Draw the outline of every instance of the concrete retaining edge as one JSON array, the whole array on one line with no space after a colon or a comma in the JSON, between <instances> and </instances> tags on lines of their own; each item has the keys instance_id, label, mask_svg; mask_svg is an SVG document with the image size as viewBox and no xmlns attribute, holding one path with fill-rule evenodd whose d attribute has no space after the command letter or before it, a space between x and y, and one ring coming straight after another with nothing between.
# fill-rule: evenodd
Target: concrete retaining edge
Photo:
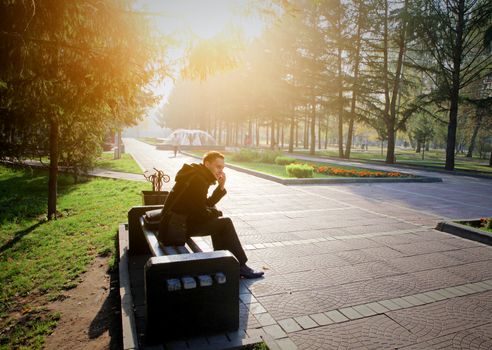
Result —
<instances>
[{"instance_id":1,"label":"concrete retaining edge","mask_svg":"<svg viewBox=\"0 0 492 350\"><path fill-rule=\"evenodd\" d=\"M468 239L482 243L488 245L492 245L492 234L486 232L479 229L468 226L451 221L446 221L438 223L435 229L444 232L452 234L463 238ZM469 220L468 219L458 220L459 221L476 221L473 219Z\"/></svg>"},{"instance_id":2,"label":"concrete retaining edge","mask_svg":"<svg viewBox=\"0 0 492 350\"><path fill-rule=\"evenodd\" d=\"M118 232L119 252L119 290L121 305L122 334L123 346L123 350L134 350L139 349L136 327L133 308L133 300L131 292L128 264L128 232L126 229L125 224L120 224Z\"/></svg>"}]
</instances>

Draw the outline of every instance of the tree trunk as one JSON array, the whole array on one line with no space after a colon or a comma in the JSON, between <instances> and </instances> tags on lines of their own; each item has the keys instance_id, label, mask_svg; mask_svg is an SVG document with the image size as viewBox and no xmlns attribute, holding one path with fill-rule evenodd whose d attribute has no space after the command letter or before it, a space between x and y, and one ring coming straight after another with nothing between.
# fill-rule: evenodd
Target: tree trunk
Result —
<instances>
[{"instance_id":1,"label":"tree trunk","mask_svg":"<svg viewBox=\"0 0 492 350\"><path fill-rule=\"evenodd\" d=\"M259 147L260 137L260 128L258 119L256 119L254 129L255 129L254 133L255 135L255 139L254 144L257 149Z\"/></svg>"},{"instance_id":2,"label":"tree trunk","mask_svg":"<svg viewBox=\"0 0 492 350\"><path fill-rule=\"evenodd\" d=\"M310 149L309 154L311 155L315 155L316 137L316 105L315 101L313 101L312 108L311 120L310 125Z\"/></svg>"},{"instance_id":3,"label":"tree trunk","mask_svg":"<svg viewBox=\"0 0 492 350\"><path fill-rule=\"evenodd\" d=\"M416 150L415 151L416 153L420 153L421 151L421 144L420 140L417 140Z\"/></svg>"},{"instance_id":4,"label":"tree trunk","mask_svg":"<svg viewBox=\"0 0 492 350\"><path fill-rule=\"evenodd\" d=\"M422 154L422 158L420 159L424 160L425 158L425 153L427 145L425 137L423 141Z\"/></svg>"},{"instance_id":5,"label":"tree trunk","mask_svg":"<svg viewBox=\"0 0 492 350\"><path fill-rule=\"evenodd\" d=\"M298 129L299 123L297 122L295 122L295 146L297 149L298 145L298 140L299 142L298 135Z\"/></svg>"},{"instance_id":6,"label":"tree trunk","mask_svg":"<svg viewBox=\"0 0 492 350\"><path fill-rule=\"evenodd\" d=\"M222 122L221 125L223 131L222 132L222 142L226 147L228 144L228 124L226 122Z\"/></svg>"},{"instance_id":7,"label":"tree trunk","mask_svg":"<svg viewBox=\"0 0 492 350\"><path fill-rule=\"evenodd\" d=\"M226 132L227 132L226 139L226 144L227 146L231 146L232 135L231 124L230 122L227 123Z\"/></svg>"},{"instance_id":8,"label":"tree trunk","mask_svg":"<svg viewBox=\"0 0 492 350\"><path fill-rule=\"evenodd\" d=\"M283 150L284 147L284 128L285 130L284 124L282 124L281 131L281 146Z\"/></svg>"},{"instance_id":9,"label":"tree trunk","mask_svg":"<svg viewBox=\"0 0 492 350\"><path fill-rule=\"evenodd\" d=\"M236 146L240 145L239 132L239 124L240 123L236 122L232 125L234 125L234 146Z\"/></svg>"},{"instance_id":10,"label":"tree trunk","mask_svg":"<svg viewBox=\"0 0 492 350\"><path fill-rule=\"evenodd\" d=\"M328 143L328 138L329 122L329 117L326 117L326 121L325 134L325 141L324 148L326 151Z\"/></svg>"},{"instance_id":11,"label":"tree trunk","mask_svg":"<svg viewBox=\"0 0 492 350\"><path fill-rule=\"evenodd\" d=\"M350 159L350 157L352 142L354 126L354 120L352 117L349 122L348 132L347 136L347 140L345 152L345 157L346 159Z\"/></svg>"},{"instance_id":12,"label":"tree trunk","mask_svg":"<svg viewBox=\"0 0 492 350\"><path fill-rule=\"evenodd\" d=\"M398 44L399 48L395 74L390 104L389 123L387 123L388 131L388 148L386 158L386 164L392 164L395 162L395 138L398 127L397 123L398 119L396 106L398 97L403 67L403 62L405 51L405 47L407 27L406 16L402 20L401 27L399 33ZM405 0L404 9L406 11L409 0Z\"/></svg>"},{"instance_id":13,"label":"tree trunk","mask_svg":"<svg viewBox=\"0 0 492 350\"><path fill-rule=\"evenodd\" d=\"M270 141L269 138L269 125L266 125L265 133L266 139L266 146L268 146Z\"/></svg>"},{"instance_id":14,"label":"tree trunk","mask_svg":"<svg viewBox=\"0 0 492 350\"><path fill-rule=\"evenodd\" d=\"M489 166L491 166L492 168L492 150L491 152L489 162Z\"/></svg>"},{"instance_id":15,"label":"tree trunk","mask_svg":"<svg viewBox=\"0 0 492 350\"><path fill-rule=\"evenodd\" d=\"M295 125L295 120L294 116L291 117L290 130L289 146L288 151L289 153L293 153L294 143L294 128L296 128L296 131L297 129ZM296 133L297 136L297 131Z\"/></svg>"},{"instance_id":16,"label":"tree trunk","mask_svg":"<svg viewBox=\"0 0 492 350\"><path fill-rule=\"evenodd\" d=\"M339 78L338 107L338 138L339 158L343 158L344 154L343 143L343 91L341 75L342 73L342 65L341 48L338 51L338 70Z\"/></svg>"},{"instance_id":17,"label":"tree trunk","mask_svg":"<svg viewBox=\"0 0 492 350\"><path fill-rule=\"evenodd\" d=\"M394 130L394 125L388 125L387 149L386 158L386 163L389 164L394 164L395 162L395 139L396 133Z\"/></svg>"},{"instance_id":18,"label":"tree trunk","mask_svg":"<svg viewBox=\"0 0 492 350\"><path fill-rule=\"evenodd\" d=\"M342 158L343 158L344 154L343 143L343 118L341 114L339 114L338 119L338 139L339 157Z\"/></svg>"},{"instance_id":19,"label":"tree trunk","mask_svg":"<svg viewBox=\"0 0 492 350\"><path fill-rule=\"evenodd\" d=\"M414 141L410 133L408 134L410 146L413 150L414 146Z\"/></svg>"},{"instance_id":20,"label":"tree trunk","mask_svg":"<svg viewBox=\"0 0 492 350\"><path fill-rule=\"evenodd\" d=\"M475 146L476 142L476 138L481 125L482 118L483 114L482 113L482 109L479 107L477 107L475 122L473 133L471 138L470 143L466 157L471 158L473 157L473 153Z\"/></svg>"},{"instance_id":21,"label":"tree trunk","mask_svg":"<svg viewBox=\"0 0 492 350\"><path fill-rule=\"evenodd\" d=\"M454 92L451 93L451 103L449 115L448 131L447 136L446 155L446 159L445 170L454 170L455 156L456 136L457 124L458 102L458 91L457 87Z\"/></svg>"},{"instance_id":22,"label":"tree trunk","mask_svg":"<svg viewBox=\"0 0 492 350\"><path fill-rule=\"evenodd\" d=\"M217 134L218 144L221 145L222 145L222 121L218 120L217 123Z\"/></svg>"},{"instance_id":23,"label":"tree trunk","mask_svg":"<svg viewBox=\"0 0 492 350\"><path fill-rule=\"evenodd\" d=\"M453 60L452 83L450 94L450 107L447 139L446 152L446 159L445 170L454 170L455 162L455 157L454 153L456 142L457 119L458 111L458 102L460 86L461 81L460 80L461 66L463 50L464 11L465 0L459 0L458 9L458 15L455 35L456 41L453 52Z\"/></svg>"},{"instance_id":24,"label":"tree trunk","mask_svg":"<svg viewBox=\"0 0 492 350\"><path fill-rule=\"evenodd\" d=\"M275 149L276 144L275 133L275 122L272 116L271 125L271 140L270 147L272 150Z\"/></svg>"},{"instance_id":25,"label":"tree trunk","mask_svg":"<svg viewBox=\"0 0 492 350\"><path fill-rule=\"evenodd\" d=\"M321 126L321 119L319 116L318 121L318 131L317 135L318 135L317 139L318 143L318 149L321 150L321 141L322 143L321 134L322 131L320 130L322 129Z\"/></svg>"},{"instance_id":26,"label":"tree trunk","mask_svg":"<svg viewBox=\"0 0 492 350\"><path fill-rule=\"evenodd\" d=\"M242 146L246 145L244 143L245 138L244 137L244 131L242 123L239 126L239 138L238 143Z\"/></svg>"},{"instance_id":27,"label":"tree trunk","mask_svg":"<svg viewBox=\"0 0 492 350\"><path fill-rule=\"evenodd\" d=\"M114 159L116 160L121 158L122 143L121 134L121 130L119 129L118 128L115 135L116 141L116 148L114 154Z\"/></svg>"},{"instance_id":28,"label":"tree trunk","mask_svg":"<svg viewBox=\"0 0 492 350\"><path fill-rule=\"evenodd\" d=\"M253 141L253 135L252 122L250 118L248 121L248 133L250 142L249 147L251 147L253 142L252 139Z\"/></svg>"},{"instance_id":29,"label":"tree trunk","mask_svg":"<svg viewBox=\"0 0 492 350\"><path fill-rule=\"evenodd\" d=\"M50 162L49 175L48 198L48 215L47 213L48 220L56 219L57 190L58 163L59 155L59 127L58 122L53 116L50 120Z\"/></svg>"},{"instance_id":30,"label":"tree trunk","mask_svg":"<svg viewBox=\"0 0 492 350\"><path fill-rule=\"evenodd\" d=\"M304 141L303 148L306 149L308 148L308 143L309 135L308 137L309 124L308 115L305 116L304 129ZM307 111L307 108L306 109Z\"/></svg>"},{"instance_id":31,"label":"tree trunk","mask_svg":"<svg viewBox=\"0 0 492 350\"><path fill-rule=\"evenodd\" d=\"M343 101L343 81L342 58L342 41L341 24L342 26L341 10L338 11L337 28L337 61L338 65L337 69L338 97L338 139L339 157L342 158L344 157L344 152L343 129L343 114L344 110ZM340 0L338 0L337 5L340 10L341 4Z\"/></svg>"},{"instance_id":32,"label":"tree trunk","mask_svg":"<svg viewBox=\"0 0 492 350\"><path fill-rule=\"evenodd\" d=\"M352 143L353 133L355 114L356 104L358 92L356 84L358 83L359 75L360 55L361 45L362 17L362 1L357 1L357 32L355 42L356 49L354 57L354 81L352 89L352 94L349 125L345 153L345 158L349 160L350 156Z\"/></svg>"},{"instance_id":33,"label":"tree trunk","mask_svg":"<svg viewBox=\"0 0 492 350\"><path fill-rule=\"evenodd\" d=\"M281 126L279 122L277 122L276 129L276 145L278 149L280 146L280 132Z\"/></svg>"},{"instance_id":34,"label":"tree trunk","mask_svg":"<svg viewBox=\"0 0 492 350\"><path fill-rule=\"evenodd\" d=\"M390 122L390 102L391 104L389 89L390 91L389 84L389 54L389 46L388 21L389 13L388 4L388 0L384 0L384 10L383 43L383 75L384 95L384 99L385 105L383 115L383 119L385 123L387 130L388 135L391 132L389 128ZM385 161L388 162L388 156ZM381 155L383 155L383 151L381 151Z\"/></svg>"}]
</instances>

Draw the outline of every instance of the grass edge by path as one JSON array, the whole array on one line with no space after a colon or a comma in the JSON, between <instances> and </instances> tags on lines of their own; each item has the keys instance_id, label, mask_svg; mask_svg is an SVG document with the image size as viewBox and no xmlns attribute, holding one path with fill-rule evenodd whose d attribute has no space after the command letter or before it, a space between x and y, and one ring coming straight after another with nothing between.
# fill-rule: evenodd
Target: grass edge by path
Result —
<instances>
[{"instance_id":1,"label":"grass edge by path","mask_svg":"<svg viewBox=\"0 0 492 350\"><path fill-rule=\"evenodd\" d=\"M113 152L103 152L95 161L94 168L97 168L111 171L128 173L137 174L142 174L143 172L140 167L131 154L127 153L123 153L120 159L113 159Z\"/></svg>"}]
</instances>

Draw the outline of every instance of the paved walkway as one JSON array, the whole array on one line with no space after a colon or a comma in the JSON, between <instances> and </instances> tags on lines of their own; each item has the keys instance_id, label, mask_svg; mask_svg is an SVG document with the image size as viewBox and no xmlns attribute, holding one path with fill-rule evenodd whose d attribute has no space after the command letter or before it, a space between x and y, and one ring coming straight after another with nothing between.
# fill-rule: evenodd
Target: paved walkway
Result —
<instances>
[{"instance_id":1,"label":"paved walkway","mask_svg":"<svg viewBox=\"0 0 492 350\"><path fill-rule=\"evenodd\" d=\"M442 174L443 183L402 183L286 186L233 170L226 169L228 195L218 204L226 215L232 217L252 265L266 270L265 278L253 281L241 281L241 328L245 330L229 336L247 337L267 333L284 349L492 349L492 247L433 230L437 222L447 219L492 216L492 180ZM146 169L156 167L174 175L184 162L198 162L183 155L173 158L171 152L157 150L153 147L132 139L125 139L126 150ZM405 169L406 172L437 176L433 173ZM175 348L186 347L186 343L174 343Z\"/></svg>"}]
</instances>

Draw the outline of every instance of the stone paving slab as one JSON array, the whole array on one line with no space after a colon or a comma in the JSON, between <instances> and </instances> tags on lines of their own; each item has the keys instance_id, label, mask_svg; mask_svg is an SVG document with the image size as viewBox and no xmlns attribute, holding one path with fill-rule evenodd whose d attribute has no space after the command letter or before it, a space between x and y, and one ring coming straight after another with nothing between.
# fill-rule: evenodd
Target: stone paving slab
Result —
<instances>
[{"instance_id":1,"label":"stone paving slab","mask_svg":"<svg viewBox=\"0 0 492 350\"><path fill-rule=\"evenodd\" d=\"M401 348L403 350L453 350L482 349L480 350L492 349L492 322L484 325L468 329L460 330L456 332L442 336L435 337L429 340Z\"/></svg>"},{"instance_id":2,"label":"stone paving slab","mask_svg":"<svg viewBox=\"0 0 492 350\"><path fill-rule=\"evenodd\" d=\"M290 337L299 349L378 349L393 349L412 344L416 339L410 332L386 316L381 315L371 317L353 320L354 321L330 325L309 330L305 330L291 334Z\"/></svg>"},{"instance_id":3,"label":"stone paving slab","mask_svg":"<svg viewBox=\"0 0 492 350\"><path fill-rule=\"evenodd\" d=\"M418 337L419 342L458 332L462 330L486 324L491 323L492 307L492 293L489 292L479 296L469 296L465 298L452 298L447 300L408 309L389 312L387 315Z\"/></svg>"},{"instance_id":4,"label":"stone paving slab","mask_svg":"<svg viewBox=\"0 0 492 350\"><path fill-rule=\"evenodd\" d=\"M219 204L221 210L234 221L240 238L245 246L251 265L265 269L265 278L253 281L241 281L241 329L246 332L236 336L270 335L282 349L393 349L490 348L492 285L492 248L433 230L437 222L454 218L490 216L492 212L492 181L442 174L443 183L433 183L285 186L226 168L228 194ZM159 151L130 140L126 145L145 167L154 166L165 169L173 176L183 163L198 161L179 154L177 158L170 157L171 152Z\"/></svg>"}]
</instances>

